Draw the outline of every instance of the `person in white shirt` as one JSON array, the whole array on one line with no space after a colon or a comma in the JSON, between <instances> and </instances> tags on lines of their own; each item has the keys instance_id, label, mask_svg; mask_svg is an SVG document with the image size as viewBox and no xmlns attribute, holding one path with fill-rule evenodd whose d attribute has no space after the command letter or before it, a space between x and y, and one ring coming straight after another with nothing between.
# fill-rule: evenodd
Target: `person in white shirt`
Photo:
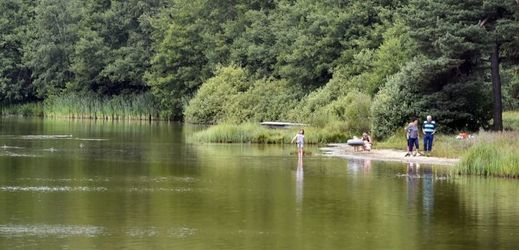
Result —
<instances>
[{"instance_id":1,"label":"person in white shirt","mask_svg":"<svg viewBox=\"0 0 519 250\"><path fill-rule=\"evenodd\" d=\"M303 152L304 140L304 129L300 129L299 131L294 137L291 142L292 143L296 142L298 150L298 155L302 156Z\"/></svg>"}]
</instances>

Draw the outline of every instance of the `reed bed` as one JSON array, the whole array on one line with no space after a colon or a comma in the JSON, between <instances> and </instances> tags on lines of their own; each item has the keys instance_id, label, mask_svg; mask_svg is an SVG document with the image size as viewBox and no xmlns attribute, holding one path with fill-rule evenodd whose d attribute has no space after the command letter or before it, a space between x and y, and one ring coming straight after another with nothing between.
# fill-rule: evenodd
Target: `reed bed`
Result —
<instances>
[{"instance_id":1,"label":"reed bed","mask_svg":"<svg viewBox=\"0 0 519 250\"><path fill-rule=\"evenodd\" d=\"M517 131L508 132L483 132L479 134L473 142L473 144L462 156L460 164L454 168L454 172L458 174L490 176L519 178L519 132Z\"/></svg>"},{"instance_id":2,"label":"reed bed","mask_svg":"<svg viewBox=\"0 0 519 250\"><path fill-rule=\"evenodd\" d=\"M84 95L71 94L63 96L48 98L44 104L44 113L46 117L61 118L86 119L115 120L155 120L160 119L158 106L154 99L150 94L126 95L114 96L110 98L102 98L92 95Z\"/></svg>"},{"instance_id":3,"label":"reed bed","mask_svg":"<svg viewBox=\"0 0 519 250\"><path fill-rule=\"evenodd\" d=\"M263 127L257 123L231 124L224 124L226 123L212 126L205 130L193 134L189 139L191 142L206 143L249 143L272 144L289 144L300 128L280 129L271 129ZM333 129L327 128L304 127L305 133L305 143L310 144L318 144L345 141L347 137L344 133L338 132L334 132Z\"/></svg>"}]
</instances>

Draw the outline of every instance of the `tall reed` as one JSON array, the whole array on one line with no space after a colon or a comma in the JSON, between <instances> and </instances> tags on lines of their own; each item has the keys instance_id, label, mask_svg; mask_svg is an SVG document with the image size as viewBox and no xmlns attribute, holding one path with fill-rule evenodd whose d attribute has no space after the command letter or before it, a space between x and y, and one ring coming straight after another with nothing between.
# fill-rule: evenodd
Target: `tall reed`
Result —
<instances>
[{"instance_id":1,"label":"tall reed","mask_svg":"<svg viewBox=\"0 0 519 250\"><path fill-rule=\"evenodd\" d=\"M463 155L460 163L453 171L459 174L464 174L488 176L508 177L519 178L519 132L497 132L493 133L483 132L478 135L473 144Z\"/></svg>"},{"instance_id":2,"label":"tall reed","mask_svg":"<svg viewBox=\"0 0 519 250\"><path fill-rule=\"evenodd\" d=\"M109 97L100 97L93 95L86 95L70 94L62 96L52 97L46 100L44 104L44 114L48 117L58 117L82 119L124 120L154 120L159 119L159 109L157 103L149 93L135 95L124 95Z\"/></svg>"},{"instance_id":3,"label":"tall reed","mask_svg":"<svg viewBox=\"0 0 519 250\"><path fill-rule=\"evenodd\" d=\"M245 123L240 125L232 124L221 124L212 126L205 130L197 132L190 137L190 142L215 143L254 143L277 144L289 144L300 128L280 129L270 129L263 127L257 123ZM328 128L304 127L305 133L305 143L311 144L315 144L337 142L345 142L347 135L338 131Z\"/></svg>"}]
</instances>

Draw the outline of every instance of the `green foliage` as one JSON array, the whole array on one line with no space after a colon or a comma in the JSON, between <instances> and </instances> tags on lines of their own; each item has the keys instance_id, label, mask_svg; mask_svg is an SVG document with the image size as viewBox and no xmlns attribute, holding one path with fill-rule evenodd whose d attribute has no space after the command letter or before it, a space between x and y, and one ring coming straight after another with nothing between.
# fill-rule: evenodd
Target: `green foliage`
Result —
<instances>
[{"instance_id":1,"label":"green foliage","mask_svg":"<svg viewBox=\"0 0 519 250\"><path fill-rule=\"evenodd\" d=\"M38 97L43 98L52 95L60 94L65 88L66 84L74 79L74 75L71 68L71 64L74 48L74 44L78 39L78 20L80 19L77 7L78 1L72 0L44 0L39 2L35 8L35 16L28 34L29 41L27 47L25 55L25 59L32 72L34 79L33 83L36 89Z\"/></svg>"},{"instance_id":2,"label":"green foliage","mask_svg":"<svg viewBox=\"0 0 519 250\"><path fill-rule=\"evenodd\" d=\"M246 72L242 69L234 66L219 68L216 75L208 80L202 85L193 99L190 100L185 112L185 121L193 123L214 124L223 120L226 116L226 105L231 101L233 97L237 96L240 92L244 92L250 88Z\"/></svg>"},{"instance_id":3,"label":"green foliage","mask_svg":"<svg viewBox=\"0 0 519 250\"><path fill-rule=\"evenodd\" d=\"M428 115L432 115L439 125L439 130L448 131L467 129L473 131L486 126L490 115L488 111L490 102L488 92L482 83L468 77L455 77L458 62L444 58L432 60L421 57L417 57L406 65L400 72L389 78L385 85L375 98L371 109L373 118L372 129L374 135L379 138L387 137L405 125L411 118L416 117L424 119Z\"/></svg>"},{"instance_id":4,"label":"green foliage","mask_svg":"<svg viewBox=\"0 0 519 250\"><path fill-rule=\"evenodd\" d=\"M187 122L196 123L213 124L223 122L243 123L244 122L256 122L270 120L287 120L289 110L295 109L302 92L285 81L281 81L266 79L253 81L249 79L244 69L234 66L220 68L217 72L215 76L204 82L200 89L186 107L185 118Z\"/></svg>"},{"instance_id":5,"label":"green foliage","mask_svg":"<svg viewBox=\"0 0 519 250\"><path fill-rule=\"evenodd\" d=\"M519 135L517 132L506 132L504 133L480 133L473 144L463 156L460 164L453 170L455 173L462 174L489 176L510 177L515 178L519 177L519 154L518 150L519 146L519 142L517 139Z\"/></svg>"},{"instance_id":6,"label":"green foliage","mask_svg":"<svg viewBox=\"0 0 519 250\"><path fill-rule=\"evenodd\" d=\"M210 77L211 68L207 67L208 61L204 52L209 51L208 47L210 44L205 42L204 38L204 34L213 30L217 30L218 21L209 19L204 17L210 16L208 12L209 10L203 1L184 1L180 0L174 2L173 6L162 14L153 24L155 27L155 50L156 52L151 61L151 67L147 70L146 79L151 88L152 92L161 102L163 113L168 116L175 119L181 119L184 106L203 81Z\"/></svg>"},{"instance_id":7,"label":"green foliage","mask_svg":"<svg viewBox=\"0 0 519 250\"><path fill-rule=\"evenodd\" d=\"M113 104L111 100L129 97L133 103L137 96L149 96L148 113L164 118L199 123L237 123L276 120L298 121L322 128L335 128L338 134L353 135L370 129L379 137L389 136L412 116L433 115L443 131L485 128L490 119L489 48L496 43L501 46L500 52L505 108L511 111L519 107L519 84L517 66L519 59L518 17L519 9L514 1L482 0L459 1L453 0L356 0L352 1L306 0L253 1L159 0L148 1L62 0L4 0L0 4L0 104L5 105L45 100L56 114L71 113L56 106L75 107L72 113L91 114L91 104L122 108L105 113L118 114L131 112L126 108L129 104ZM83 107L71 102L76 99ZM66 98L75 95L85 98ZM58 96L67 99L60 102Z\"/></svg>"},{"instance_id":8,"label":"green foliage","mask_svg":"<svg viewBox=\"0 0 519 250\"><path fill-rule=\"evenodd\" d=\"M3 116L11 116L32 117L44 117L43 104L39 102L32 102L34 103L14 104L0 107L0 115Z\"/></svg>"},{"instance_id":9,"label":"green foliage","mask_svg":"<svg viewBox=\"0 0 519 250\"><path fill-rule=\"evenodd\" d=\"M27 42L26 38L29 25L32 19L31 17L34 10L34 1L10 0L0 1L0 95L0 104L10 104L35 100L35 91L32 82L30 69L23 64L23 51L24 47Z\"/></svg>"},{"instance_id":10,"label":"green foliage","mask_svg":"<svg viewBox=\"0 0 519 250\"><path fill-rule=\"evenodd\" d=\"M502 71L503 89L503 104L505 110L519 110L519 66L513 66Z\"/></svg>"},{"instance_id":11,"label":"green foliage","mask_svg":"<svg viewBox=\"0 0 519 250\"><path fill-rule=\"evenodd\" d=\"M508 130L519 130L519 111L509 111L503 113L503 118L504 128Z\"/></svg>"},{"instance_id":12,"label":"green foliage","mask_svg":"<svg viewBox=\"0 0 519 250\"><path fill-rule=\"evenodd\" d=\"M266 80L256 80L246 92L240 92L231 98L229 102L225 106L225 116L223 120L227 122L233 122L237 123L248 122L271 121L288 120L288 113L292 110L297 108L298 101L302 95L302 91L291 85L286 81Z\"/></svg>"}]
</instances>

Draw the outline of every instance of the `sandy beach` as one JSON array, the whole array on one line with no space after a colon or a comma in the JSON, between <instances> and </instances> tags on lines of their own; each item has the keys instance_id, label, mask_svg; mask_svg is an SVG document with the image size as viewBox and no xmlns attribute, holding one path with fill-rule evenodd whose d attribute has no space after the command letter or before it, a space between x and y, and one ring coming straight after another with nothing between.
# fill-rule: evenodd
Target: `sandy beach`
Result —
<instances>
[{"instance_id":1,"label":"sandy beach","mask_svg":"<svg viewBox=\"0 0 519 250\"><path fill-rule=\"evenodd\" d=\"M456 159L433 157L418 156L404 157L405 151L389 149L374 149L370 151L363 151L355 152L352 146L345 144L328 144L327 147L320 148L324 153L324 155L335 157L339 157L349 159L366 159L384 161L389 161L406 163L413 162L411 163L430 164L437 165L452 166L456 165L459 161L459 159Z\"/></svg>"}]
</instances>

